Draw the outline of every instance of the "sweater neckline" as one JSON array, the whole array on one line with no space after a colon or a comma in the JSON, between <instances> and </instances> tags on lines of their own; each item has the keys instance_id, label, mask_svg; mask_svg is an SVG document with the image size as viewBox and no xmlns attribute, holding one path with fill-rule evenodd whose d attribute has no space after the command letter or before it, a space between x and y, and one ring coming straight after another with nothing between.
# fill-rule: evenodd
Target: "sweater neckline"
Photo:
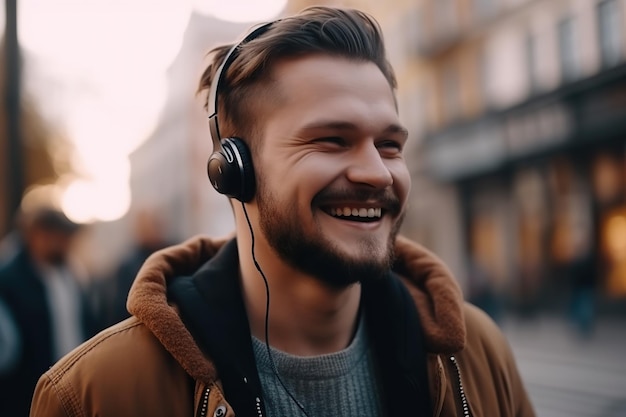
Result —
<instances>
[{"instance_id":1,"label":"sweater neckline","mask_svg":"<svg viewBox=\"0 0 626 417\"><path fill-rule=\"evenodd\" d=\"M360 362L365 359L368 349L365 323L361 314L353 339L347 347L339 351L322 355L308 356L293 355L270 346L268 351L267 345L258 338L251 336L254 354L259 373L274 374L274 365L279 374L286 377L308 380L319 380L339 377L348 374L357 367Z\"/></svg>"}]
</instances>

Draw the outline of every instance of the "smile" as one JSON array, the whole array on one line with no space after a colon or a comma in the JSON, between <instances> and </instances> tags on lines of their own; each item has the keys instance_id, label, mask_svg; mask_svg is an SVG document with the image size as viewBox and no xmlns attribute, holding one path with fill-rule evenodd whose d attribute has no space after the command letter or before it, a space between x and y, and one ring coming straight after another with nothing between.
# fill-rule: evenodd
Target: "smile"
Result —
<instances>
[{"instance_id":1,"label":"smile","mask_svg":"<svg viewBox=\"0 0 626 417\"><path fill-rule=\"evenodd\" d=\"M379 220L382 216L382 208L363 208L349 207L337 208L333 207L325 211L332 216L338 218L342 218L347 220L364 221L374 221Z\"/></svg>"}]
</instances>

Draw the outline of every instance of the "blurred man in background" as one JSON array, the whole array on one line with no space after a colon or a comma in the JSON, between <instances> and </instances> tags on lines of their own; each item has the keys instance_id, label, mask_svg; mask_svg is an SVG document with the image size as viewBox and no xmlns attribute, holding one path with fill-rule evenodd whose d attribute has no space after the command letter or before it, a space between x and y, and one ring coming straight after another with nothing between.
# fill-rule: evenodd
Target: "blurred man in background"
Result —
<instances>
[{"instance_id":1,"label":"blurred man in background","mask_svg":"<svg viewBox=\"0 0 626 417\"><path fill-rule=\"evenodd\" d=\"M70 254L80 226L72 222L60 211L50 206L45 205L20 212L19 225L20 239L14 255L0 269L0 300L3 304L3 328L14 331L4 333L12 346L19 346L19 350L13 352L0 369L0 417L22 417L28 415L32 394L37 380L53 363L89 337L97 330L95 318L85 296L78 277L79 273L70 263Z\"/></svg>"},{"instance_id":2,"label":"blurred man in background","mask_svg":"<svg viewBox=\"0 0 626 417\"><path fill-rule=\"evenodd\" d=\"M168 245L164 232L164 221L158 210L151 207L144 207L136 211L134 218L134 238L132 246L115 270L111 278L105 280L101 283L104 287L100 292L103 296L103 315L107 325L111 325L130 317L126 305L128 293L137 274L145 260L154 252Z\"/></svg>"}]
</instances>

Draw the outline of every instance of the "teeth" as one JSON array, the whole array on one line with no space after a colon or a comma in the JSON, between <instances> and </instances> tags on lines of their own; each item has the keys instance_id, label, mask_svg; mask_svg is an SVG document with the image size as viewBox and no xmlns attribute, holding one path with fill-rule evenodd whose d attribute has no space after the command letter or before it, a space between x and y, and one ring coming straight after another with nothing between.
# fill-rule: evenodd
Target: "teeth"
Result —
<instances>
[{"instance_id":1,"label":"teeth","mask_svg":"<svg viewBox=\"0 0 626 417\"><path fill-rule=\"evenodd\" d=\"M331 208L329 213L333 216L341 217L343 216L348 217L350 216L366 218L380 218L382 215L382 208L353 208L345 207L343 208Z\"/></svg>"}]
</instances>

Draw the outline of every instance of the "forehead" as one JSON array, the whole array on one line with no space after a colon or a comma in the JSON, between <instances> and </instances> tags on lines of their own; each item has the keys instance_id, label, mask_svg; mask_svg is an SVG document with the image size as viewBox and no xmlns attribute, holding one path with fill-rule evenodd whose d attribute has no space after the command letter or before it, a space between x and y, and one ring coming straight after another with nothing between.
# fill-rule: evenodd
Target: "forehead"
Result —
<instances>
[{"instance_id":1,"label":"forehead","mask_svg":"<svg viewBox=\"0 0 626 417\"><path fill-rule=\"evenodd\" d=\"M357 126L377 128L391 124L398 124L398 115L393 91L383 73L373 62L361 61L326 55L311 55L302 57L281 60L274 64L271 73L272 83L276 93L276 103L267 116L268 124L278 120L283 127L296 129L299 125L307 125L323 119L349 123Z\"/></svg>"}]
</instances>

